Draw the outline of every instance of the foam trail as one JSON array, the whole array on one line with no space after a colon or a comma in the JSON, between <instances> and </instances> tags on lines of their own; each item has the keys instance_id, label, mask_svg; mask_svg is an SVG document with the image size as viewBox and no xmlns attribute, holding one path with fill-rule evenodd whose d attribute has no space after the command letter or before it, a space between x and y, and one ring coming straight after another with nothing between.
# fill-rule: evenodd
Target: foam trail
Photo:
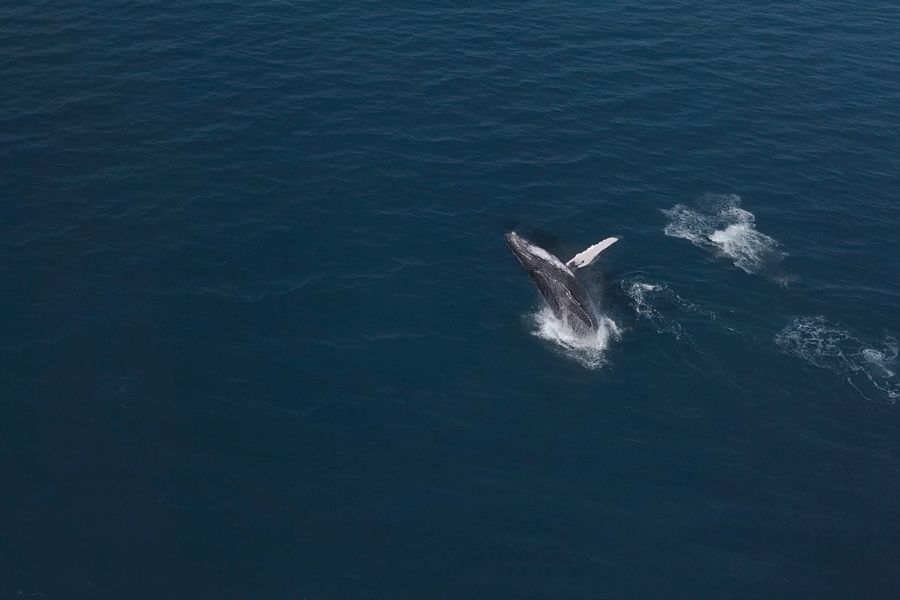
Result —
<instances>
[{"instance_id":1,"label":"foam trail","mask_svg":"<svg viewBox=\"0 0 900 600\"><path fill-rule=\"evenodd\" d=\"M666 315L660 310L659 305L703 316L731 331L735 330L723 323L718 314L684 298L669 288L666 284L645 282L637 279L626 279L621 281L621 286L629 300L631 307L639 318L650 322L655 328L657 333L673 335L678 341L684 338L689 342L694 343L693 339L684 329L681 323Z\"/></svg>"},{"instance_id":2,"label":"foam trail","mask_svg":"<svg viewBox=\"0 0 900 600\"><path fill-rule=\"evenodd\" d=\"M781 351L795 356L814 366L845 376L846 380L866 398L873 392L873 388L894 402L900 397L900 380L895 372L898 355L898 341L891 336L886 337L881 344L872 344L861 340L856 333L841 325L830 322L823 316L797 318L775 336L775 342Z\"/></svg>"},{"instance_id":3,"label":"foam trail","mask_svg":"<svg viewBox=\"0 0 900 600\"><path fill-rule=\"evenodd\" d=\"M622 285L632 302L632 306L638 315L650 318L654 318L660 316L658 311L654 308L649 299L650 294L667 289L664 285L647 283L636 281L623 281Z\"/></svg>"},{"instance_id":4,"label":"foam trail","mask_svg":"<svg viewBox=\"0 0 900 600\"><path fill-rule=\"evenodd\" d=\"M670 219L664 229L665 235L687 240L696 246L711 249L731 259L734 265L748 273L758 273L771 264L783 260L784 254L778 241L756 230L755 225L755 216L750 212L740 207L740 197L736 195L709 195L704 198L699 209L695 210L678 203L670 209L663 211Z\"/></svg>"},{"instance_id":5,"label":"foam trail","mask_svg":"<svg viewBox=\"0 0 900 600\"><path fill-rule=\"evenodd\" d=\"M616 322L604 315L599 315L599 325L596 331L581 332L571 327L565 320L557 318L549 307L545 306L530 316L535 327L532 334L555 345L563 355L590 369L598 369L606 364L605 353L611 342L620 338L620 332Z\"/></svg>"},{"instance_id":6,"label":"foam trail","mask_svg":"<svg viewBox=\"0 0 900 600\"><path fill-rule=\"evenodd\" d=\"M621 285L623 290L629 298L631 307L639 317L652 323L658 333L665 333L672 334L678 341L685 335L689 341L691 336L686 335L681 324L665 317L653 303L653 298L669 291L667 287L661 284L648 283L635 280L622 280Z\"/></svg>"}]
</instances>

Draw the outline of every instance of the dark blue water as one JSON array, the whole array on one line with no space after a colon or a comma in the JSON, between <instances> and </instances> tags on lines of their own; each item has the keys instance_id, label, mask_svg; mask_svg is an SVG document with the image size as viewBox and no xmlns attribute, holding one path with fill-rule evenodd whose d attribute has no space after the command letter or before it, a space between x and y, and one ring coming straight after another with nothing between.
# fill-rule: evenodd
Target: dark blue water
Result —
<instances>
[{"instance_id":1,"label":"dark blue water","mask_svg":"<svg viewBox=\"0 0 900 600\"><path fill-rule=\"evenodd\" d=\"M900 8L890 2L500 2L126 2L8 3L0 13L0 598L896 598L900 592L900 386L897 342L900 326ZM564 258L609 235L623 238L581 274L609 325L595 340L575 337L541 313L539 298L502 240L514 228Z\"/></svg>"}]
</instances>

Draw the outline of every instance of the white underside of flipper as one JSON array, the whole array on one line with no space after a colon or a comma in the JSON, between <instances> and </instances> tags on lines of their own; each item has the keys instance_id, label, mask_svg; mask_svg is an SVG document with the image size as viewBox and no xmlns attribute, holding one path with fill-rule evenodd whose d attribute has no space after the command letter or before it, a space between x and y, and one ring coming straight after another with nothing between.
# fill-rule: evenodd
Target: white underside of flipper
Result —
<instances>
[{"instance_id":1,"label":"white underside of flipper","mask_svg":"<svg viewBox=\"0 0 900 600\"><path fill-rule=\"evenodd\" d=\"M589 247L583 251L577 254L566 263L567 267L578 268L582 268L587 266L594 262L601 252L620 240L616 237L609 237Z\"/></svg>"}]
</instances>

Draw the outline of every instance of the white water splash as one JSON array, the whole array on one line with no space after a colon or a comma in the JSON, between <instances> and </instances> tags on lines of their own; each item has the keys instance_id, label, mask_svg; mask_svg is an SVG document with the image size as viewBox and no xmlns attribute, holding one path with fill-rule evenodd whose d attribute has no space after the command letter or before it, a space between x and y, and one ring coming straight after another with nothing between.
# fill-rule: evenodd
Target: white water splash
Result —
<instances>
[{"instance_id":1,"label":"white water splash","mask_svg":"<svg viewBox=\"0 0 900 600\"><path fill-rule=\"evenodd\" d=\"M780 243L755 229L755 216L750 212L740 207L740 197L736 195L708 195L703 200L697 211L681 204L677 204L670 209L662 211L671 219L664 229L665 235L687 240L696 246L711 249L731 259L734 265L748 273L759 273L768 265L782 260L784 256Z\"/></svg>"},{"instance_id":2,"label":"white water splash","mask_svg":"<svg viewBox=\"0 0 900 600\"><path fill-rule=\"evenodd\" d=\"M563 355L590 369L599 369L606 364L605 354L611 342L620 339L621 335L617 325L611 318L599 314L599 325L597 330L584 332L572 327L563 319L557 318L549 307L545 306L530 316L535 327L532 334L553 344L558 348Z\"/></svg>"},{"instance_id":3,"label":"white water splash","mask_svg":"<svg viewBox=\"0 0 900 600\"><path fill-rule=\"evenodd\" d=\"M781 351L798 357L810 364L846 377L847 381L864 396L868 397L873 388L886 395L892 402L900 398L900 380L894 371L898 361L898 342L891 336L887 336L881 344L873 344L863 341L852 331L841 325L830 322L823 316L797 318L775 336L775 342Z\"/></svg>"}]
</instances>

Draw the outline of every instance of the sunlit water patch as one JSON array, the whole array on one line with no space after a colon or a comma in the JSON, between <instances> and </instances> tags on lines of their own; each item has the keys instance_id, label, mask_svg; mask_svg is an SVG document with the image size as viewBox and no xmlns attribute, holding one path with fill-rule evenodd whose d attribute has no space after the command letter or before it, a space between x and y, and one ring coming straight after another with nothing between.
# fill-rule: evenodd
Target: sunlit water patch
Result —
<instances>
[{"instance_id":1,"label":"sunlit water patch","mask_svg":"<svg viewBox=\"0 0 900 600\"><path fill-rule=\"evenodd\" d=\"M555 316L549 307L545 306L529 317L534 327L532 334L551 343L563 355L589 369L599 369L607 363L606 354L608 348L611 343L621 338L620 328L612 319L604 315L599 315L599 325L596 331L585 331L573 327L566 321Z\"/></svg>"},{"instance_id":2,"label":"sunlit water patch","mask_svg":"<svg viewBox=\"0 0 900 600\"><path fill-rule=\"evenodd\" d=\"M900 397L900 380L896 373L898 358L898 341L892 336L887 336L881 342L875 343L863 339L855 332L841 325L829 321L823 316L797 318L775 336L775 342L781 351L798 357L810 364L844 376L851 385L865 397L880 396L895 401Z\"/></svg>"},{"instance_id":3,"label":"sunlit water patch","mask_svg":"<svg viewBox=\"0 0 900 600\"><path fill-rule=\"evenodd\" d=\"M736 195L707 195L695 209L679 203L663 212L670 218L663 232L668 236L687 240L696 246L708 249L728 258L739 268L748 273L760 273L768 267L781 261L785 255L779 242L756 229L755 216L750 212L740 207L741 198Z\"/></svg>"}]
</instances>

